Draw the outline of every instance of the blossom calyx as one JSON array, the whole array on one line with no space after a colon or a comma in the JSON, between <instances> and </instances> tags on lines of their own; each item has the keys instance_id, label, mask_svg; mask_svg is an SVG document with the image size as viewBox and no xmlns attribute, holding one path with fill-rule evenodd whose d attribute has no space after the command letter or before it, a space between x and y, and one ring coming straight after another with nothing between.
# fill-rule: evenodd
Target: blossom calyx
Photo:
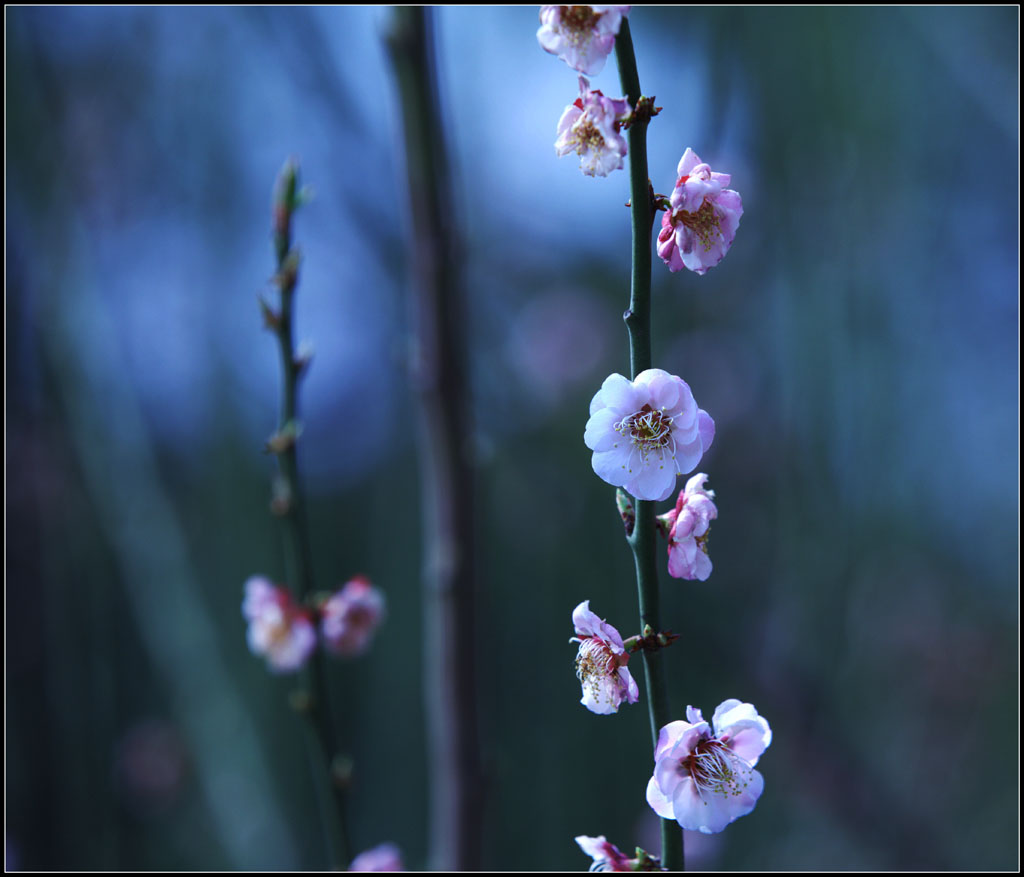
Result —
<instances>
[{"instance_id":1,"label":"blossom calyx","mask_svg":"<svg viewBox=\"0 0 1024 877\"><path fill-rule=\"evenodd\" d=\"M631 497L621 488L616 489L616 505L624 526L627 538L632 534L635 524L635 508Z\"/></svg>"}]
</instances>

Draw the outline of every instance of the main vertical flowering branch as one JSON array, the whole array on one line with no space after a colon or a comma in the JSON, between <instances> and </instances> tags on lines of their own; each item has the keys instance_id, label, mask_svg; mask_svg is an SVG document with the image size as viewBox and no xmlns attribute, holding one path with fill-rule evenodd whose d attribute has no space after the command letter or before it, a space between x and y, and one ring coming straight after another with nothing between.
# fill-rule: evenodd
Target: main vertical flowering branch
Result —
<instances>
[{"instance_id":1,"label":"main vertical flowering branch","mask_svg":"<svg viewBox=\"0 0 1024 877\"><path fill-rule=\"evenodd\" d=\"M477 870L480 866L482 789L475 672L475 614L473 482L471 460L471 421L468 404L463 306L455 249L456 241L449 163L446 155L428 10L421 7L394 7L387 41L401 103L409 192L413 258L415 346L412 373L419 404L423 527L427 553L424 571L424 684L428 725L428 759L431 785L430 868L440 870Z\"/></svg>"},{"instance_id":2,"label":"main vertical flowering branch","mask_svg":"<svg viewBox=\"0 0 1024 877\"><path fill-rule=\"evenodd\" d=\"M282 366L282 394L279 427L267 447L278 456L279 479L275 487L272 508L283 520L285 529L286 572L303 602L312 600L314 588L310 548L297 455L297 440L301 430L298 419L298 382L309 360L297 352L294 345L293 309L300 259L299 251L292 245L292 217L302 201L296 164L289 160L281 171L274 197L273 235L277 267L275 282L280 290L280 309L275 312L264 302L264 316L268 326L278 336ZM302 675L305 689L293 695L293 706L308 719L310 759L332 868L343 869L352 858L346 820L345 792L346 777L340 775L339 767L342 762L329 706L322 654L318 652L305 662Z\"/></svg>"},{"instance_id":3,"label":"main vertical flowering branch","mask_svg":"<svg viewBox=\"0 0 1024 877\"><path fill-rule=\"evenodd\" d=\"M668 538L668 574L677 578L706 581L712 571L707 549L709 526L718 513L704 472L693 475L676 497L675 508L655 519L654 505L675 495L678 476L693 472L714 440L715 426L710 414L699 408L686 381L652 364L650 295L652 227L657 210L665 211L656 251L672 273L687 268L700 276L720 262L732 244L743 210L739 193L727 188L731 175L713 171L688 147L678 163L671 196L655 194L648 177L645 129L660 109L641 93L628 21L629 6L543 6L537 38L542 48L582 74L598 74L614 47L625 99L607 98L580 75L579 96L563 113L557 127L556 154L577 153L585 176L608 176L630 159L632 264L630 308L623 314L629 335L632 381L619 374L609 375L592 399L584 436L596 475L619 489L617 504L635 560L642 633L624 639L613 625L591 612L586 600L574 610L577 675L583 686L582 704L595 714L609 714L638 699L638 689L626 664L637 651L643 651L655 768L646 790L647 803L662 819L662 861L638 849L636 859L626 856L603 836L575 838L581 849L594 859L594 870L683 870L682 828L715 834L754 808L763 788L763 776L753 768L771 741L770 727L751 704L731 698L720 703L709 723L690 705L685 720L671 721L661 650L679 637L661 629L655 536L658 529Z\"/></svg>"},{"instance_id":4,"label":"main vertical flowering branch","mask_svg":"<svg viewBox=\"0 0 1024 877\"><path fill-rule=\"evenodd\" d=\"M650 293L652 257L652 230L656 209L648 172L646 136L653 101L642 97L628 20L624 18L614 43L622 88L631 107L635 108L628 132L628 153L631 197L632 261L630 305L624 316L630 343L630 365L633 379L652 366ZM627 538L634 556L637 578L639 610L642 628L661 632L656 553L655 501L637 500L635 504L635 520L632 531ZM670 721L670 711L661 650L644 650L645 681L653 744L657 745L659 730ZM673 820L661 819L662 865L669 870L683 870L684 860L682 831Z\"/></svg>"}]
</instances>

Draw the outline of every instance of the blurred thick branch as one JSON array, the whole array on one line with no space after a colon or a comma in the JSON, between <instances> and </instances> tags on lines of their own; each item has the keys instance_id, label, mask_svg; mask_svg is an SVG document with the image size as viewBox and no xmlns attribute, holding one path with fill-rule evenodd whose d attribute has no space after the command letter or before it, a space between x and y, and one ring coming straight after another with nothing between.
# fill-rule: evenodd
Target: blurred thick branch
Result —
<instances>
[{"instance_id":1,"label":"blurred thick branch","mask_svg":"<svg viewBox=\"0 0 1024 877\"><path fill-rule=\"evenodd\" d=\"M428 720L428 756L431 787L429 868L440 870L479 870L483 804L475 665L474 501L471 456L472 433L465 362L464 308L456 257L456 233L449 166L442 127L429 10L422 7L394 7L387 40L401 103L410 202L415 348L411 372L419 409L423 528L426 547L424 578L424 690Z\"/></svg>"}]
</instances>

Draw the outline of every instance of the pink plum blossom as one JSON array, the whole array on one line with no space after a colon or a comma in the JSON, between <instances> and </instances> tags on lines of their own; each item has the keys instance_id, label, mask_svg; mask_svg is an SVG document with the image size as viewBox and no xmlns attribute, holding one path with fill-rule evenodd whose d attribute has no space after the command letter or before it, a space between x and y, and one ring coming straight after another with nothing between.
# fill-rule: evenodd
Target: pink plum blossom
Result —
<instances>
[{"instance_id":1,"label":"pink plum blossom","mask_svg":"<svg viewBox=\"0 0 1024 877\"><path fill-rule=\"evenodd\" d=\"M673 721L661 729L655 751L655 768L646 793L648 803L661 818L676 820L683 828L708 834L720 832L730 823L752 811L763 790L763 776L753 767L772 740L771 728L751 704L731 698L721 703L715 711L711 726L704 720L700 710L687 707L687 721Z\"/></svg>"},{"instance_id":2,"label":"pink plum blossom","mask_svg":"<svg viewBox=\"0 0 1024 877\"><path fill-rule=\"evenodd\" d=\"M405 871L399 849L392 843L384 843L363 852L356 856L351 863L348 870L352 872L360 871L364 872Z\"/></svg>"},{"instance_id":3,"label":"pink plum blossom","mask_svg":"<svg viewBox=\"0 0 1024 877\"><path fill-rule=\"evenodd\" d=\"M725 188L730 183L731 175L714 172L688 147L677 167L677 181L670 198L671 208L662 215L662 229L659 234L657 248L659 255L673 273L685 267L701 275L721 261L733 242L743 210L741 199L736 191Z\"/></svg>"},{"instance_id":4,"label":"pink plum blossom","mask_svg":"<svg viewBox=\"0 0 1024 877\"><path fill-rule=\"evenodd\" d=\"M316 646L316 632L309 612L294 603L287 588L273 586L265 577L253 576L246 581L242 612L248 624L247 639L250 650L255 654L265 656L271 670L275 672L290 672L298 670L305 662Z\"/></svg>"},{"instance_id":5,"label":"pink plum blossom","mask_svg":"<svg viewBox=\"0 0 1024 877\"><path fill-rule=\"evenodd\" d=\"M637 684L626 667L629 657L619 633L613 626L602 620L589 610L589 601L584 601L576 607L572 616L576 634L569 642L580 642L576 660L577 676L581 682L583 696L580 702L593 712L599 714L611 714L617 712L622 702L635 703L638 699L639 693Z\"/></svg>"},{"instance_id":6,"label":"pink plum blossom","mask_svg":"<svg viewBox=\"0 0 1024 877\"><path fill-rule=\"evenodd\" d=\"M592 857L594 863L589 870L596 871L608 871L619 872L632 870L629 858L613 844L607 841L604 835L596 837L579 836L574 839L584 853Z\"/></svg>"},{"instance_id":7,"label":"pink plum blossom","mask_svg":"<svg viewBox=\"0 0 1024 877\"><path fill-rule=\"evenodd\" d=\"M714 436L714 422L706 412L698 407L685 381L660 369L649 369L640 373L633 382L618 374L609 376L591 402L589 419L585 429L584 442L593 451L592 465L596 474L611 485L622 487L638 499L664 501L674 492L677 476L692 471L710 446Z\"/></svg>"},{"instance_id":8,"label":"pink plum blossom","mask_svg":"<svg viewBox=\"0 0 1024 877\"><path fill-rule=\"evenodd\" d=\"M540 12L541 26L537 33L538 41L544 50L557 56L578 72L588 75L595 75L603 69L608 56L614 48L615 38L620 28L622 19L630 10L630 6L542 6Z\"/></svg>"},{"instance_id":9,"label":"pink plum blossom","mask_svg":"<svg viewBox=\"0 0 1024 877\"><path fill-rule=\"evenodd\" d=\"M645 871L658 871L663 870L658 859L638 848L636 858L629 858L613 844L607 841L605 836L593 837L579 836L574 839L582 850L594 860L589 870L595 872L605 871L618 872Z\"/></svg>"},{"instance_id":10,"label":"pink plum blossom","mask_svg":"<svg viewBox=\"0 0 1024 877\"><path fill-rule=\"evenodd\" d=\"M711 520L717 519L717 508L713 501L714 491L705 490L704 485L708 476L699 472L688 480L683 491L679 493L675 508L660 518L669 526L668 537L668 569L671 576L684 579L706 581L710 575L712 567L707 548L707 541Z\"/></svg>"},{"instance_id":11,"label":"pink plum blossom","mask_svg":"<svg viewBox=\"0 0 1024 877\"><path fill-rule=\"evenodd\" d=\"M623 167L623 158L627 152L627 142L620 132L620 120L630 112L629 102L624 99L611 99L604 96L600 90L591 91L587 80L582 75L579 79L580 95L573 104L567 107L559 120L555 145L557 155L564 156L574 152L580 156L580 168L586 176L606 176L613 171Z\"/></svg>"},{"instance_id":12,"label":"pink plum blossom","mask_svg":"<svg viewBox=\"0 0 1024 877\"><path fill-rule=\"evenodd\" d=\"M335 654L348 657L362 654L368 647L373 634L385 616L385 602L383 594L363 576L356 576L326 600L321 609L321 629L326 647Z\"/></svg>"}]
</instances>

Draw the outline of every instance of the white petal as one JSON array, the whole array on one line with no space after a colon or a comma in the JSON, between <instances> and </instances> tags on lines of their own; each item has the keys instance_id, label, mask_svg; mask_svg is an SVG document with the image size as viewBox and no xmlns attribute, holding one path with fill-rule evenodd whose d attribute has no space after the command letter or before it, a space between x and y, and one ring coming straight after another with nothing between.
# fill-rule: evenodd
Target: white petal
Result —
<instances>
[{"instance_id":1,"label":"white petal","mask_svg":"<svg viewBox=\"0 0 1024 877\"><path fill-rule=\"evenodd\" d=\"M621 441L625 441L621 435L615 431L614 425L622 419L616 412L608 408L603 408L594 413L586 423L584 440L587 447L594 451L602 452L612 450L614 445Z\"/></svg>"}]
</instances>

